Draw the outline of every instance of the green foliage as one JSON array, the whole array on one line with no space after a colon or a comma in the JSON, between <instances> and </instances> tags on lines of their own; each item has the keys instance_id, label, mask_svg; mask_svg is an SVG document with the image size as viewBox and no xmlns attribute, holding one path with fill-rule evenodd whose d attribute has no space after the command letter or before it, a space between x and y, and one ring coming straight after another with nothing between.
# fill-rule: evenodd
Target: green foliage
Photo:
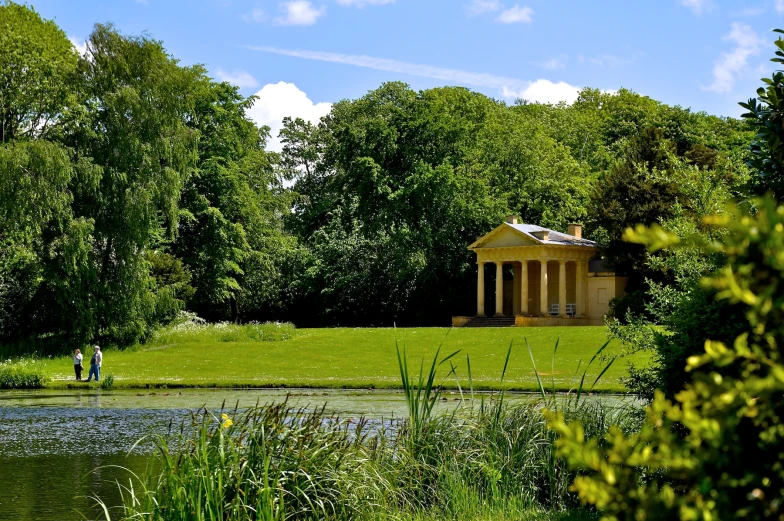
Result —
<instances>
[{"instance_id":1,"label":"green foliage","mask_svg":"<svg viewBox=\"0 0 784 521\"><path fill-rule=\"evenodd\" d=\"M195 291L191 284L191 274L183 264L181 260L169 254L149 250L146 257L150 267L150 275L155 279L155 291L157 298L159 321L166 322L173 319L177 311L181 310L193 295Z\"/></svg>"},{"instance_id":2,"label":"green foliage","mask_svg":"<svg viewBox=\"0 0 784 521\"><path fill-rule=\"evenodd\" d=\"M740 103L740 106L749 111L742 115L757 132L749 148L751 153L749 165L756 175L752 179L751 186L760 195L770 190L778 199L784 196L784 148L781 143L784 135L780 122L784 112L784 71L776 71L771 78L762 78L765 86L757 89L757 98L752 98L746 103ZM784 63L784 40L780 37L774 42L777 49L771 61L780 64ZM777 29L773 32L784 34L783 30Z\"/></svg>"},{"instance_id":3,"label":"green foliage","mask_svg":"<svg viewBox=\"0 0 784 521\"><path fill-rule=\"evenodd\" d=\"M80 58L64 33L51 21L42 20L32 8L5 1L0 7L0 228L0 341L18 346L40 344L56 353L92 341L125 346L140 341L186 306L205 311L210 318L251 318L279 307L286 281L279 281L280 265L296 248L282 232L282 217L291 206L291 196L283 190L275 170L276 156L263 151L268 130L258 128L244 114L254 99L241 97L233 86L211 82L201 66L183 67L165 51L161 43L149 38L122 35L110 25L97 25L87 41L87 53ZM254 270L247 285L242 278L247 263ZM238 297L247 308L236 309ZM265 288L250 298L245 293Z\"/></svg>"},{"instance_id":4,"label":"green foliage","mask_svg":"<svg viewBox=\"0 0 784 521\"><path fill-rule=\"evenodd\" d=\"M101 380L100 385L101 389L108 390L110 390L114 388L114 376L111 374L106 374Z\"/></svg>"},{"instance_id":5,"label":"green foliage","mask_svg":"<svg viewBox=\"0 0 784 521\"><path fill-rule=\"evenodd\" d=\"M164 345L179 344L191 342L219 342L223 343L234 342L275 342L291 339L295 334L295 327L289 323L253 323L241 325L226 323L217 323L209 324L195 315L186 312L180 314L170 324L156 332L151 341L152 345Z\"/></svg>"},{"instance_id":6,"label":"green foliage","mask_svg":"<svg viewBox=\"0 0 784 521\"><path fill-rule=\"evenodd\" d=\"M610 325L612 334L626 343L631 351L646 350L652 354L654 363L648 368L634 367L627 382L628 388L646 400L652 399L654 389L663 389L669 399L681 389L688 378L683 369L689 356L700 351L710 332L718 339L731 341L743 326L741 314L726 302L716 301L712 293L700 288L699 279L713 272L725 262L721 253L704 251L695 247L685 247L670 251L646 252L642 245L625 243L619 235L624 220L613 222L613 236L619 238L611 241L605 254L631 266L634 271L627 287L628 294L623 298L613 300L612 307L613 315L623 323ZM731 160L705 150L696 149L701 155L700 164L687 165L682 158L668 156L675 165L665 177L675 190L676 203L650 216L649 224L658 223L664 229L681 237L699 236L706 240L718 240L724 232L703 220L707 216L724 214L727 202L735 198L737 191L746 181L745 171L737 172ZM643 224L638 217L624 221L626 226ZM629 198L619 197L612 205L618 208L618 202ZM645 338L638 337L646 331Z\"/></svg>"},{"instance_id":7,"label":"green foliage","mask_svg":"<svg viewBox=\"0 0 784 521\"><path fill-rule=\"evenodd\" d=\"M0 389L35 389L42 388L49 380L40 362L33 358L22 358L17 360L8 360L0 363Z\"/></svg>"},{"instance_id":8,"label":"green foliage","mask_svg":"<svg viewBox=\"0 0 784 521\"><path fill-rule=\"evenodd\" d=\"M677 161L674 156L674 144L664 138L661 130L649 128L631 139L623 158L597 183L597 191L592 200L591 218L594 226L600 227L610 236L603 249L603 254L613 270L622 275L633 275L635 279L630 290L637 290L634 284L652 274L645 263L646 255L645 249L641 246L623 243L622 232L630 226L637 224L649 225L671 217L675 204L679 202L679 191L674 179L673 171Z\"/></svg>"},{"instance_id":9,"label":"green foliage","mask_svg":"<svg viewBox=\"0 0 784 521\"><path fill-rule=\"evenodd\" d=\"M182 211L178 238L171 247L172 251L184 261L193 274L195 293L189 302L190 308L210 319L255 319L268 302L279 299L280 288L276 286L282 259L291 246L283 235L281 216L289 212L291 198L283 190L274 167L278 157L264 151L268 128L258 129L245 113L255 99L241 97L237 88L224 83L205 83L198 89L195 113L189 125L200 132L199 159L196 171L191 177L181 196ZM277 288L251 299L247 297L248 290L261 291ZM238 299L243 307L238 308Z\"/></svg>"},{"instance_id":10,"label":"green foliage","mask_svg":"<svg viewBox=\"0 0 784 521\"><path fill-rule=\"evenodd\" d=\"M43 20L33 8L10 1L4 1L0 9L0 145L19 139L33 138L47 135L56 124L62 110L69 103L77 64L77 54L65 33L52 20Z\"/></svg>"},{"instance_id":11,"label":"green foliage","mask_svg":"<svg viewBox=\"0 0 784 521\"><path fill-rule=\"evenodd\" d=\"M94 281L92 308L97 315L98 329L94 334L121 345L126 345L146 336L155 325L155 316L161 312L144 252L167 234L172 235L177 224L179 195L187 175L195 163L195 146L197 135L184 124L183 119L192 109L192 96L187 95L203 77L202 68L182 68L167 54L159 42L142 37L127 37L119 34L110 26L97 25L88 42L89 58L81 61L86 110L78 121L78 126L67 140L81 156L89 158L102 174L96 191L77 194L74 206L76 210L93 219Z\"/></svg>"},{"instance_id":12,"label":"green foliage","mask_svg":"<svg viewBox=\"0 0 784 521\"><path fill-rule=\"evenodd\" d=\"M590 237L607 244L620 269L641 270L660 283L672 284L672 275L648 267L644 247L628 254L628 245L620 245L625 226L709 212L705 205L728 200L746 171L734 148L751 137L743 124L665 105L625 90L612 95L586 89L573 106L525 104L510 107L461 88L444 88L415 92L403 84L389 83L357 100L339 102L318 126L290 119L281 133L284 145L281 166L285 175L295 178L299 196L288 225L310 251L302 259L296 297L302 298L303 305L321 312L316 323L341 324L428 323L457 314L473 314L471 295L475 284L474 260L465 246L503 221L504 214L515 213L524 221L565 231L568 221L585 221ZM631 287L641 293L639 311L645 311L647 285L643 275Z\"/></svg>"},{"instance_id":13,"label":"green foliage","mask_svg":"<svg viewBox=\"0 0 784 521\"><path fill-rule=\"evenodd\" d=\"M781 491L784 487L784 470L781 466L784 437L780 421L784 394L784 364L780 349L784 339L784 292L780 282L784 271L780 253L784 250L784 209L768 198L756 202L758 213L752 217L739 212L711 221L728 227L723 242L703 245L726 256L727 262L718 272L705 280L705 286L717 292L717 298L743 307L749 324L730 347L721 342L706 341L703 354L688 358L688 370L693 374L691 382L669 402L659 391L647 413L647 419L640 432L630 436L612 428L602 441L588 438L578 424L568 425L555 417L552 422L561 434L559 453L586 474L576 479L574 486L583 501L600 507L606 519L777 519L781 517ZM648 230L640 228L628 237L656 248L684 245L679 237L656 227Z\"/></svg>"},{"instance_id":14,"label":"green foliage","mask_svg":"<svg viewBox=\"0 0 784 521\"><path fill-rule=\"evenodd\" d=\"M539 124L481 95L457 87L415 92L403 84L389 83L359 99L339 102L317 128L290 120L282 133L285 146L282 162L288 172L298 178L294 189L301 195L289 224L314 255L304 280L326 323L371 324L426 321L456 313L455 302L464 302L473 285L473 259L465 246L497 225L511 209L527 221L565 228L567 221L582 218L589 189L584 174L567 149L545 134Z\"/></svg>"}]
</instances>

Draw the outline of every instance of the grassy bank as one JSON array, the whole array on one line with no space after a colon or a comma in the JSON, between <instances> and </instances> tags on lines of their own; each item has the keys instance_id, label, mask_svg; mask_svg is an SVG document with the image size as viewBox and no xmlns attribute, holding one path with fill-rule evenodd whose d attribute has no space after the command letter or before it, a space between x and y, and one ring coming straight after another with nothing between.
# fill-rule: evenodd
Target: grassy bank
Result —
<instances>
[{"instance_id":1,"label":"grassy bank","mask_svg":"<svg viewBox=\"0 0 784 521\"><path fill-rule=\"evenodd\" d=\"M412 361L430 355L443 340L442 352L462 351L453 360L458 374L464 381L467 376L466 355L470 356L475 389L499 388L499 377L510 342L514 342L504 387L516 390L537 390L537 383L532 363L524 342L526 337L532 348L537 368L549 387L553 379L558 390L567 390L575 388L587 362L606 340L606 329L601 327L501 328L476 329L418 328L349 328L282 330L280 335L249 330L247 326L211 326L165 331L148 344L125 351L107 350L104 354L103 375L113 375L115 388L152 387L310 387L333 388L400 388L400 381L395 351L396 339L405 346ZM50 381L46 387L64 388L85 385L73 381L71 359L65 357L43 360L40 365ZM595 390L604 391L622 391L619 379L626 373L626 358L615 362L603 376ZM592 383L603 365L595 362L588 372L587 383ZM552 364L553 346L560 337L554 370ZM603 354L614 355L615 346L610 344ZM637 355L629 360L644 364L645 359ZM455 386L454 378L443 380L447 386Z\"/></svg>"}]
</instances>

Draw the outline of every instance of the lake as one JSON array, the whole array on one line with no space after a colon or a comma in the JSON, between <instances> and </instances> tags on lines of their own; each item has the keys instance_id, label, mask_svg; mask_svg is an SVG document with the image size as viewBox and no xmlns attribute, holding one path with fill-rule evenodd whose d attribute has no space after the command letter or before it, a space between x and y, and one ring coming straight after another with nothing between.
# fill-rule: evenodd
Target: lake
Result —
<instances>
[{"instance_id":1,"label":"lake","mask_svg":"<svg viewBox=\"0 0 784 521\"><path fill-rule=\"evenodd\" d=\"M218 414L220 409L246 408L286 399L294 406L326 406L327 410L346 418L364 416L374 420L392 420L406 416L406 405L402 393L382 391L332 390L161 390L105 391L98 388L80 391L0 391L0 475L5 477L4 487L0 488L0 520L29 521L71 521L106 518L95 499L100 498L107 504L115 507L120 504L119 483L128 486L133 472L141 477L151 461L155 446L151 435L164 435L189 423L193 411L203 407ZM446 409L459 405L459 393L446 393L440 407ZM506 395L511 402L536 399L538 395L511 393ZM629 399L616 396L603 396L602 400L625 404Z\"/></svg>"}]
</instances>

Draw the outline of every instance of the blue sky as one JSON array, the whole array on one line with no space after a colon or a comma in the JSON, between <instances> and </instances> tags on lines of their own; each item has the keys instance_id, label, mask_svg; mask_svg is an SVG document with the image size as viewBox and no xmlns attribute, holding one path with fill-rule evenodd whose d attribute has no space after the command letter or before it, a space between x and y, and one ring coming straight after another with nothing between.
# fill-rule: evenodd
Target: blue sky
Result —
<instances>
[{"instance_id":1,"label":"blue sky","mask_svg":"<svg viewBox=\"0 0 784 521\"><path fill-rule=\"evenodd\" d=\"M416 89L459 84L508 102L519 96L535 101L573 100L578 87L589 86L612 91L625 87L667 103L725 116L736 116L742 113L736 102L748 99L774 67L769 60L774 51L772 28L784 27L784 0L457 0L31 0L31 4L45 17L54 19L77 45L82 44L96 22L113 22L124 34L146 33L163 41L168 51L186 64L203 63L214 77L238 84L246 95L260 95L251 117L276 129L285 114L315 120L328 111L332 101L357 97L389 80L402 80Z\"/></svg>"}]
</instances>

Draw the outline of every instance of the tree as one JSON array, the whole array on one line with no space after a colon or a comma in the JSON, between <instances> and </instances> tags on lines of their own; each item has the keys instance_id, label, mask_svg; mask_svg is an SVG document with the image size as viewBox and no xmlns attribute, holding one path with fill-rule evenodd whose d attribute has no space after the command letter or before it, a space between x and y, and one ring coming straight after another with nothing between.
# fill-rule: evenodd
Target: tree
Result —
<instances>
[{"instance_id":1,"label":"tree","mask_svg":"<svg viewBox=\"0 0 784 521\"><path fill-rule=\"evenodd\" d=\"M195 293L189 303L190 308L210 319L260 318L272 308L280 308L280 265L293 246L283 231L283 216L288 214L292 199L284 189L277 168L278 156L264 150L269 129L256 127L246 114L255 99L241 97L237 88L226 83L202 82L196 97L197 103L189 126L200 133L198 164L181 194L182 217L177 238L170 248L188 266L194 277Z\"/></svg>"},{"instance_id":2,"label":"tree","mask_svg":"<svg viewBox=\"0 0 784 521\"><path fill-rule=\"evenodd\" d=\"M63 115L75 101L77 56L66 36L53 22L44 20L31 8L10 2L0 5L0 339L6 342L46 333L53 343L62 341L63 337L82 339L89 335L92 323L82 300L89 292L84 283L89 277L84 261L89 252L89 236L93 229L91 220L75 216L72 210L73 197L71 187L76 178L87 185L96 181L94 171L82 163L72 161L71 151L51 138L57 137L62 125Z\"/></svg>"},{"instance_id":3,"label":"tree","mask_svg":"<svg viewBox=\"0 0 784 521\"><path fill-rule=\"evenodd\" d=\"M498 107L492 100L464 89L448 88L416 93L403 84L390 83L358 100L339 102L316 129L290 121L283 134L286 140L283 163L296 166L297 179L295 190L300 196L289 225L310 248L314 258L305 277L311 298L316 299L327 323L362 323L389 324L401 320L407 323L432 320L433 313L445 320L470 289L472 263L466 247L475 237L501 220L506 210L505 200L493 198L491 181L469 162L483 127Z\"/></svg>"},{"instance_id":4,"label":"tree","mask_svg":"<svg viewBox=\"0 0 784 521\"><path fill-rule=\"evenodd\" d=\"M155 316L160 313L146 252L166 238L174 238L179 215L178 204L184 182L196 163L196 132L186 126L185 120L193 110L192 94L204 74L200 67L182 67L166 53L160 42L143 37L122 36L110 26L97 25L87 42L87 56L80 61L84 110L76 114L68 121L66 142L84 162L89 162L101 174L97 184L78 183L74 187L74 212L93 220L91 263L94 270L90 299L97 327L93 334L105 340L123 345L137 341L149 333L156 324Z\"/></svg>"},{"instance_id":5,"label":"tree","mask_svg":"<svg viewBox=\"0 0 784 521\"><path fill-rule=\"evenodd\" d=\"M779 200L784 194L784 148L781 143L784 138L784 129L780 123L784 115L784 71L776 71L771 78L761 79L766 85L757 89L757 98L752 98L739 105L749 111L742 115L751 125L757 133L749 148L751 153L749 165L756 175L752 179L751 188L759 194L771 191ZM780 37L774 42L777 48L776 56L770 60L775 63L784 64L784 40ZM777 28L774 32L784 34L783 30Z\"/></svg>"},{"instance_id":6,"label":"tree","mask_svg":"<svg viewBox=\"0 0 784 521\"><path fill-rule=\"evenodd\" d=\"M77 53L63 31L52 21L42 19L34 9L7 0L0 8L0 144L23 138L31 138L45 136L57 122L61 112L73 94L74 75L77 67Z\"/></svg>"}]
</instances>

